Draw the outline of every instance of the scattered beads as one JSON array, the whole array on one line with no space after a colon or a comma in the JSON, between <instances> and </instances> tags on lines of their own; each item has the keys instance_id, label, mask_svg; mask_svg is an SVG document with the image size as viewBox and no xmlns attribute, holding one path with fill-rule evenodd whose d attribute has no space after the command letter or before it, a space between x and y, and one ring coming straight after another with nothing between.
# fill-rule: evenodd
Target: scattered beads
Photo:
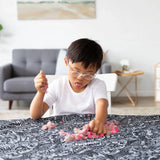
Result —
<instances>
[{"instance_id":1,"label":"scattered beads","mask_svg":"<svg viewBox=\"0 0 160 160\"><path fill-rule=\"evenodd\" d=\"M89 124L85 124L83 127L83 129L81 130L77 128L74 128L74 134L69 134L68 132L60 131L59 133L62 137L62 135L66 135L65 139L63 140L66 142L78 140L87 139L97 138L105 136L104 134L101 134L99 135L90 131L89 130ZM105 135L115 134L115 133L119 132L118 122L114 123L113 121L110 122L105 125L105 126L107 130L107 134Z\"/></svg>"},{"instance_id":2,"label":"scattered beads","mask_svg":"<svg viewBox=\"0 0 160 160\"><path fill-rule=\"evenodd\" d=\"M77 128L74 128L74 134L70 134L67 132L65 132L61 130L59 133L61 136L65 136L65 137L64 141L66 142L85 139L90 139L97 138L105 136L105 134L101 134L99 135L93 132L89 131L89 124L85 124L83 127L83 129L81 130ZM119 122L114 122L112 121L106 124L105 125L107 131L106 135L117 134L115 133L119 132L119 126L118 128ZM56 127L55 123L52 123L50 120L47 124L42 126L42 130L51 129ZM62 123L64 122L60 122L58 123Z\"/></svg>"},{"instance_id":3,"label":"scattered beads","mask_svg":"<svg viewBox=\"0 0 160 160\"><path fill-rule=\"evenodd\" d=\"M43 125L41 129L43 130L55 128L56 126L54 122L53 124L50 120L46 125Z\"/></svg>"}]
</instances>

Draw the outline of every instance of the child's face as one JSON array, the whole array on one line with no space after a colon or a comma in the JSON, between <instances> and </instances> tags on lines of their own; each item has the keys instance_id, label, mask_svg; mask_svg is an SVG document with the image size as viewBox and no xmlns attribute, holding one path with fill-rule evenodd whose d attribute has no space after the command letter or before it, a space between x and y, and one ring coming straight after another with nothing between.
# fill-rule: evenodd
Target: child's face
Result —
<instances>
[{"instance_id":1,"label":"child's face","mask_svg":"<svg viewBox=\"0 0 160 160\"><path fill-rule=\"evenodd\" d=\"M93 79L96 72L96 67L89 66L89 67L85 69L83 65L82 66L82 62L72 63L69 59L69 63L67 63L67 59L65 59L65 63L67 67L67 72L70 84L72 88L75 92L82 92L91 81Z\"/></svg>"}]
</instances>

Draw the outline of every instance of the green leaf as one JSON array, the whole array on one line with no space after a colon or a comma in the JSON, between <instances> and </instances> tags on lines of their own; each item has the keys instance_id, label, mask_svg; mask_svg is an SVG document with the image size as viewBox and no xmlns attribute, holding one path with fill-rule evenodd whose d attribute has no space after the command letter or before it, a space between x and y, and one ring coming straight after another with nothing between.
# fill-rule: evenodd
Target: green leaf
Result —
<instances>
[{"instance_id":1,"label":"green leaf","mask_svg":"<svg viewBox=\"0 0 160 160\"><path fill-rule=\"evenodd\" d=\"M3 28L3 27L0 23L0 32Z\"/></svg>"}]
</instances>

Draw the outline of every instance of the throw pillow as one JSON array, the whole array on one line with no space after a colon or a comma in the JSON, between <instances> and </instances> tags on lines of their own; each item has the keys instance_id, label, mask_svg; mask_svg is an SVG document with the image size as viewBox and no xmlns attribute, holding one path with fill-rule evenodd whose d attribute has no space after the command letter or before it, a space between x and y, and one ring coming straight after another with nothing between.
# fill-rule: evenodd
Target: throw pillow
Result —
<instances>
[{"instance_id":1,"label":"throw pillow","mask_svg":"<svg viewBox=\"0 0 160 160\"><path fill-rule=\"evenodd\" d=\"M107 62L107 54L108 54L108 50L106 50L105 52L103 52L103 59L102 59L102 65ZM101 74L101 68L97 71L97 74ZM101 67L102 67L102 66Z\"/></svg>"},{"instance_id":2,"label":"throw pillow","mask_svg":"<svg viewBox=\"0 0 160 160\"><path fill-rule=\"evenodd\" d=\"M66 75L67 73L67 69L65 64L64 59L66 55L66 50L62 49L59 51L59 54L57 59L56 70L55 75Z\"/></svg>"}]
</instances>

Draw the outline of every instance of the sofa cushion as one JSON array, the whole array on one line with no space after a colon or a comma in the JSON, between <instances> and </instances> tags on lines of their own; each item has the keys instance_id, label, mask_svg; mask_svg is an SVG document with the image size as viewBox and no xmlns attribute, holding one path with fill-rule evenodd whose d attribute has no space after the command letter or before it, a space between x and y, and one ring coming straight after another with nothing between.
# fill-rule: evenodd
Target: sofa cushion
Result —
<instances>
[{"instance_id":1,"label":"sofa cushion","mask_svg":"<svg viewBox=\"0 0 160 160\"><path fill-rule=\"evenodd\" d=\"M56 65L57 61L57 57L59 52L59 49L14 49L12 55L13 72L13 76L15 77L24 76L28 77L29 76L35 76L40 72L38 71L43 70L45 74L55 74Z\"/></svg>"},{"instance_id":2,"label":"sofa cushion","mask_svg":"<svg viewBox=\"0 0 160 160\"><path fill-rule=\"evenodd\" d=\"M13 92L17 93L19 92L24 93L29 92L27 93L32 92L36 92L36 90L34 86L34 77L20 77L18 78L13 78L9 79L4 82L4 91L7 92Z\"/></svg>"}]
</instances>

